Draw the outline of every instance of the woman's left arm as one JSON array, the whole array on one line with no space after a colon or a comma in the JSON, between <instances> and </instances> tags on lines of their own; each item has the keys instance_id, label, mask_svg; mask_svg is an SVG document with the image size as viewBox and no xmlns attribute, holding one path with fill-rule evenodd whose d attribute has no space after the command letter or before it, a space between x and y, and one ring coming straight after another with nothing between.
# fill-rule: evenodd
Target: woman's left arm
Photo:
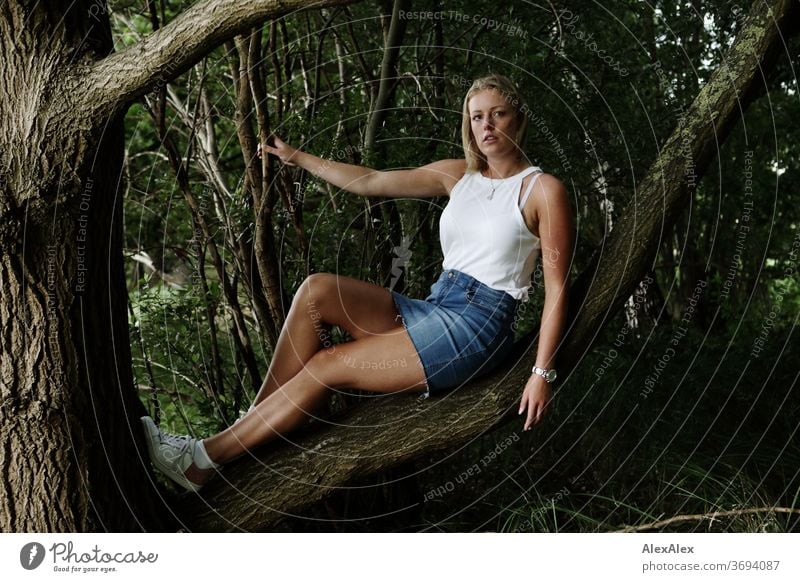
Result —
<instances>
[{"instance_id":1,"label":"woman's left arm","mask_svg":"<svg viewBox=\"0 0 800 582\"><path fill-rule=\"evenodd\" d=\"M536 182L531 197L535 216L539 226L545 293L535 365L548 370L555 367L556 351L561 340L567 315L569 288L569 274L572 260L575 233L572 208L567 191L562 182L553 176L544 173ZM523 430L530 430L532 425L540 422L547 410L552 394L550 385L544 377L532 372L523 391L519 411L520 415L527 410L527 416Z\"/></svg>"}]
</instances>

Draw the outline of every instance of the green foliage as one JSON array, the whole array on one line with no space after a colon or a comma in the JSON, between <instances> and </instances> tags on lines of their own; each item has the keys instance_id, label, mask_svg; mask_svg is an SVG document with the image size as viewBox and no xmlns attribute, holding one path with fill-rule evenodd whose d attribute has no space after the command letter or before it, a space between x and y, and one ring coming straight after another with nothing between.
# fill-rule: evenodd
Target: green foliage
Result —
<instances>
[{"instance_id":1,"label":"green foliage","mask_svg":"<svg viewBox=\"0 0 800 582\"><path fill-rule=\"evenodd\" d=\"M144 400L151 409L155 408L153 396L158 399L158 406L168 426L178 433L194 432L205 434L216 431L224 421L231 422L240 414L233 406L230 384L222 387L224 391L215 393L213 389L215 382L209 367L211 349L206 316L206 301L219 302L218 289L210 298L202 297L192 287L182 288L157 283L152 286L143 285L131 299L131 343L133 347L134 375L138 384L157 389L148 393ZM227 378L235 382L237 371L230 361L225 361ZM152 378L148 369L146 359L151 361ZM223 337L223 345L231 340ZM146 350L142 355L141 346Z\"/></svg>"}]
</instances>

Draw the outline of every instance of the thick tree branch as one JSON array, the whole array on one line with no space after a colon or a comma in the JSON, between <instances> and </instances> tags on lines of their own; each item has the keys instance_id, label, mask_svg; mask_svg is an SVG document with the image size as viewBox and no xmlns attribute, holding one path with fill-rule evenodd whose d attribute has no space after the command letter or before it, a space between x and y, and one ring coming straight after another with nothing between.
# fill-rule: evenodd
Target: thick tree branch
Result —
<instances>
[{"instance_id":1,"label":"thick tree branch","mask_svg":"<svg viewBox=\"0 0 800 582\"><path fill-rule=\"evenodd\" d=\"M266 531L282 518L291 515L330 494L333 489L353 480L435 451L455 447L515 416L519 395L529 372L528 360L533 360L533 351L519 343L509 358L526 363L509 371L496 371L453 392L446 397L426 399L411 393L380 397L376 403L357 407L318 428L308 427L289 436L286 442L274 442L226 467L223 474L213 480L201 491L202 499L194 495L185 495L183 505L178 510L186 527L196 531Z\"/></svg>"},{"instance_id":2,"label":"thick tree branch","mask_svg":"<svg viewBox=\"0 0 800 582\"><path fill-rule=\"evenodd\" d=\"M337 419L336 423L291 434L286 443L273 443L226 467L224 477L211 481L200 498L186 495L182 510L185 526L193 530L267 530L285 515L291 515L351 481L438 450L450 449L512 418L534 354L532 334L518 342L509 358L510 370L498 370L461 388L446 397L424 401L409 395L384 396ZM652 260L663 224L672 222L678 210L688 202L687 167L691 167L695 184L702 176L716 150L749 101L743 97L758 80L759 68L785 42L777 29L787 24L795 1L777 0L769 5L759 0L722 66L698 95L644 180L625 215L617 222L596 268L581 278L593 284L584 288L575 306L577 314L569 345L573 362L613 310L618 309Z\"/></svg>"},{"instance_id":3,"label":"thick tree branch","mask_svg":"<svg viewBox=\"0 0 800 582\"><path fill-rule=\"evenodd\" d=\"M351 4L358 0L203 0L183 12L171 22L127 49L110 55L94 64L81 80L81 87L88 91L87 100L98 112L113 114L135 99L183 73L217 46L267 20L278 18L299 10Z\"/></svg>"}]
</instances>

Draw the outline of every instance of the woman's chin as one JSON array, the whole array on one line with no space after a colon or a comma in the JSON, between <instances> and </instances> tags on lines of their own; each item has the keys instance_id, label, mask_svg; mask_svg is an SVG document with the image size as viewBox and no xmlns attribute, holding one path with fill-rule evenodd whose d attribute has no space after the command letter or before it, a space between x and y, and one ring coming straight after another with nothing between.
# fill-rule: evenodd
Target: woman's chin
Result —
<instances>
[{"instance_id":1,"label":"woman's chin","mask_svg":"<svg viewBox=\"0 0 800 582\"><path fill-rule=\"evenodd\" d=\"M505 148L497 142L493 142L486 144L481 144L480 151L485 156L497 157L501 157L509 154L510 148Z\"/></svg>"}]
</instances>

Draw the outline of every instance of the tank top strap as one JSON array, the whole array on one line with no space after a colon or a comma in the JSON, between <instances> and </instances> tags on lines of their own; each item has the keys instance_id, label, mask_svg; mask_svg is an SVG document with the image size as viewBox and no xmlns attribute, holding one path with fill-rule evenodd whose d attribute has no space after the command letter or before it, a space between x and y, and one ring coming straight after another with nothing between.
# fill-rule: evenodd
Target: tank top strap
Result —
<instances>
[{"instance_id":1,"label":"tank top strap","mask_svg":"<svg viewBox=\"0 0 800 582\"><path fill-rule=\"evenodd\" d=\"M520 209L524 208L526 202L532 190L534 184L537 179L542 172L541 168L537 166L531 166L521 173L520 184L521 185L525 177L531 174L536 173L536 174L531 180L524 194L520 200L519 205Z\"/></svg>"},{"instance_id":2,"label":"tank top strap","mask_svg":"<svg viewBox=\"0 0 800 582\"><path fill-rule=\"evenodd\" d=\"M526 177L532 173L537 171L541 172L541 168L538 166L533 165L528 167L518 174L519 179L522 180Z\"/></svg>"}]
</instances>

